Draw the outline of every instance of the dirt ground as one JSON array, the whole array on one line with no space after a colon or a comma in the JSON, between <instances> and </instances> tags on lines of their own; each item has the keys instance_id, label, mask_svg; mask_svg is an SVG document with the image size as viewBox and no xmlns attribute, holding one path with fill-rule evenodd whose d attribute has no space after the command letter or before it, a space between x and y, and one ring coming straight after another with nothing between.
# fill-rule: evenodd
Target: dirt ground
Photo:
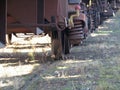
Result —
<instances>
[{"instance_id":1,"label":"dirt ground","mask_svg":"<svg viewBox=\"0 0 120 90\"><path fill-rule=\"evenodd\" d=\"M26 35L28 36L24 37L25 35L23 34L14 39L13 44L0 49L0 90L120 90L120 36L120 11L118 11L115 17L112 17L104 21L102 25L100 25L96 31L88 36L86 40L84 40L82 44L78 46L71 48L71 54L65 56L63 60L54 61L49 57L50 53L50 40L49 36L42 37L40 36Z\"/></svg>"}]
</instances>

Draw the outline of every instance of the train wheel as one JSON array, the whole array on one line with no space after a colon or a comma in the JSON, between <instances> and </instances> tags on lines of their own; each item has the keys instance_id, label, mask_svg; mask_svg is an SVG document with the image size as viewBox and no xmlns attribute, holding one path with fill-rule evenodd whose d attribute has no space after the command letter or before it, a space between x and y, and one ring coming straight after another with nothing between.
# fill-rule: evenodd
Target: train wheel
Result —
<instances>
[{"instance_id":1,"label":"train wheel","mask_svg":"<svg viewBox=\"0 0 120 90\"><path fill-rule=\"evenodd\" d=\"M70 52L70 44L68 38L68 37L64 31L62 34L62 49L64 54L69 54Z\"/></svg>"},{"instance_id":2,"label":"train wheel","mask_svg":"<svg viewBox=\"0 0 120 90\"><path fill-rule=\"evenodd\" d=\"M93 32L95 29L94 20L92 16L93 15L89 15L88 27L91 33L93 33Z\"/></svg>"},{"instance_id":3,"label":"train wheel","mask_svg":"<svg viewBox=\"0 0 120 90\"><path fill-rule=\"evenodd\" d=\"M6 42L7 44L11 44L12 38L12 34L6 34Z\"/></svg>"},{"instance_id":4,"label":"train wheel","mask_svg":"<svg viewBox=\"0 0 120 90\"><path fill-rule=\"evenodd\" d=\"M96 12L96 28L99 26L101 21L100 20L100 12Z\"/></svg>"},{"instance_id":5,"label":"train wheel","mask_svg":"<svg viewBox=\"0 0 120 90\"><path fill-rule=\"evenodd\" d=\"M62 58L62 48L61 39L57 37L59 36L55 37L57 36L54 37L54 35L58 33L54 32L53 33L51 38L52 40L51 41L52 47L51 45L52 53L52 59L53 57L56 61L57 58L57 60Z\"/></svg>"}]
</instances>

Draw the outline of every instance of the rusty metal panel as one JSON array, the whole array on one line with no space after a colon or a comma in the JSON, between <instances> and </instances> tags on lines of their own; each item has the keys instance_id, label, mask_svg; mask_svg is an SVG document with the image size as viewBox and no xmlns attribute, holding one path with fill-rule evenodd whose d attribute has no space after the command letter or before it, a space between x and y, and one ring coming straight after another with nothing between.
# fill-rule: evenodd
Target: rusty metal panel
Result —
<instances>
[{"instance_id":1,"label":"rusty metal panel","mask_svg":"<svg viewBox=\"0 0 120 90\"><path fill-rule=\"evenodd\" d=\"M51 21L51 16L57 17L61 17L59 16L63 17L67 17L67 10L68 6L67 8L68 0L43 0L45 1L44 6L45 4L44 8L45 6L44 12L45 10L44 15L44 17L49 21Z\"/></svg>"},{"instance_id":2,"label":"rusty metal panel","mask_svg":"<svg viewBox=\"0 0 120 90\"><path fill-rule=\"evenodd\" d=\"M37 5L37 0L16 0L18 1L14 0L8 0L8 6L7 4L8 14L16 18L16 20L17 20L22 23L28 23L26 24L36 23L37 19L37 14L36 16L37 12L37 11L36 7L37 9L36 5L37 7L36 3Z\"/></svg>"},{"instance_id":3,"label":"rusty metal panel","mask_svg":"<svg viewBox=\"0 0 120 90\"><path fill-rule=\"evenodd\" d=\"M6 22L6 4L7 0L0 0L0 43L1 41L4 45L6 42L6 37L5 39L6 33L6 25L7 27Z\"/></svg>"},{"instance_id":4,"label":"rusty metal panel","mask_svg":"<svg viewBox=\"0 0 120 90\"><path fill-rule=\"evenodd\" d=\"M43 25L44 21L44 0L37 0L37 23L40 24L42 23Z\"/></svg>"},{"instance_id":5,"label":"rusty metal panel","mask_svg":"<svg viewBox=\"0 0 120 90\"><path fill-rule=\"evenodd\" d=\"M58 0L44 0L45 2L44 11L45 11L44 15L45 19L48 19L46 20L51 21L51 16L57 16L57 4Z\"/></svg>"},{"instance_id":6,"label":"rusty metal panel","mask_svg":"<svg viewBox=\"0 0 120 90\"><path fill-rule=\"evenodd\" d=\"M18 1L14 0L8 0L7 5L7 10L8 8L7 14L12 17L16 20L16 23L25 24L37 24L37 0L16 0ZM36 27L32 28L28 27L26 27L27 32L30 33L36 33ZM20 31L17 31L21 29L16 29L14 27L14 32L20 32ZM10 31L12 30L8 28L7 31L7 33L13 33ZM25 33L23 32L22 31L24 31L25 30L21 30L21 31L21 33Z\"/></svg>"}]
</instances>

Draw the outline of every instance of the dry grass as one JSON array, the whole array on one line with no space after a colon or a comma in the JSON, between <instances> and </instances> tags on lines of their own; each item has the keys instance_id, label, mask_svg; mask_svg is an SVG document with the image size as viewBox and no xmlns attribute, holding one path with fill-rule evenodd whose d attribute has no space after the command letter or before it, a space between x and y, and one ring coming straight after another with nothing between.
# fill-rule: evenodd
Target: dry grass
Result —
<instances>
[{"instance_id":1,"label":"dry grass","mask_svg":"<svg viewBox=\"0 0 120 90\"><path fill-rule=\"evenodd\" d=\"M1 62L4 58L4 62L0 64L0 70L4 71L0 73L0 89L5 90L120 90L120 57L119 59L120 53L120 22L119 18L120 12L118 12L115 17L113 17L107 20L92 34L85 40L81 46L77 46L72 48L71 50L71 54L65 56L65 60L53 62L49 62L47 55L49 55L50 54L44 50L47 50L42 47L41 51L45 52L41 54L40 53L36 53L38 49L35 45L30 42L30 46L27 46L29 51L25 50L28 53L18 53L18 50L17 43L15 47L11 46L8 48L3 49L6 51L11 51L10 48L14 48L13 52L17 52L14 54L8 53L3 56L0 53L0 60ZM45 60L48 62L44 63L40 63L39 60ZM13 55L17 55L17 61L15 61L16 59ZM23 51L26 47L21 47ZM9 61L9 60L13 61L12 63L7 61ZM38 41L36 45L39 45ZM25 56L24 58L22 57Z\"/></svg>"}]
</instances>

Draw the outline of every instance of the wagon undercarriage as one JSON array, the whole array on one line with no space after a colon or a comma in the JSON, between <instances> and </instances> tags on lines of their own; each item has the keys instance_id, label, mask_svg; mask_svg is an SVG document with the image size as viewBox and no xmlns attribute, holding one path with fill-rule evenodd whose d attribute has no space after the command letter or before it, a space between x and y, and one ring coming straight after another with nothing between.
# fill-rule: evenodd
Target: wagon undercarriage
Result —
<instances>
[{"instance_id":1,"label":"wagon undercarriage","mask_svg":"<svg viewBox=\"0 0 120 90\"><path fill-rule=\"evenodd\" d=\"M50 0L18 0L16 3L16 0L1 0L0 3L0 25L1 23L0 30L0 41L5 44L11 44L12 34L16 35L16 33L25 33L23 34L29 33L38 34L43 33L48 34L51 38L51 43L52 57L56 59L58 59L62 58L62 55L70 53L70 50L71 46L75 46L81 44L81 43L90 33L94 32L97 27L102 23L104 18L108 18L115 15L115 11L118 7L117 4L120 0L88 0L84 1L78 0L52 0L52 4Z\"/></svg>"}]
</instances>

